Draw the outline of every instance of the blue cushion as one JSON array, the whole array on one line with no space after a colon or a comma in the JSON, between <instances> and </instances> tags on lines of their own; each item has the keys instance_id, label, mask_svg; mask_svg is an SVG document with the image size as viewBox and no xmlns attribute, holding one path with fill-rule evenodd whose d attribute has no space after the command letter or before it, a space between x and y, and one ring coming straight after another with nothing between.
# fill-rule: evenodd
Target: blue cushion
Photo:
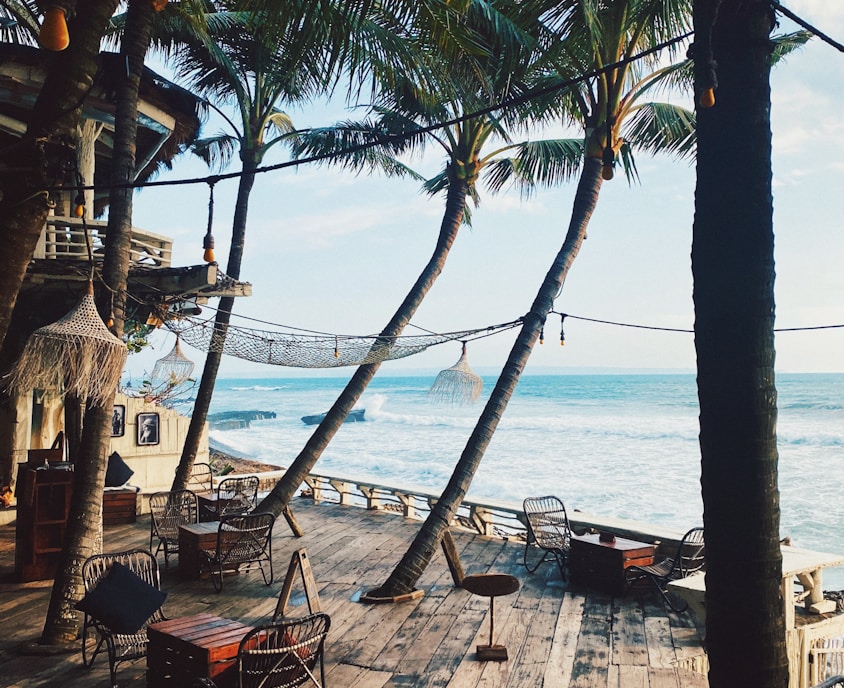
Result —
<instances>
[{"instance_id":1,"label":"blue cushion","mask_svg":"<svg viewBox=\"0 0 844 688\"><path fill-rule=\"evenodd\" d=\"M75 608L86 613L116 633L123 634L132 634L140 630L153 613L161 607L167 597L166 593L149 584L124 565L115 562L106 576L76 604Z\"/></svg>"},{"instance_id":2,"label":"blue cushion","mask_svg":"<svg viewBox=\"0 0 844 688\"><path fill-rule=\"evenodd\" d=\"M119 454L115 451L109 456L105 480L105 487L119 487L128 482L134 472L125 462Z\"/></svg>"}]
</instances>

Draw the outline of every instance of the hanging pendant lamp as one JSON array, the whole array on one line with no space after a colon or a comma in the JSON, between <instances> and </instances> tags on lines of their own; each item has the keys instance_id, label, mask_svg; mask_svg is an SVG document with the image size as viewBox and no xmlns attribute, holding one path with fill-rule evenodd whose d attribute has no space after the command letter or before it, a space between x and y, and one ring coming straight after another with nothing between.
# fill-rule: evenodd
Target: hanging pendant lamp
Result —
<instances>
[{"instance_id":1,"label":"hanging pendant lamp","mask_svg":"<svg viewBox=\"0 0 844 688\"><path fill-rule=\"evenodd\" d=\"M173 349L165 356L156 362L152 371L151 380L154 387L164 386L175 387L183 383L190 378L194 368L194 363L184 355L180 347L180 339L178 335Z\"/></svg>"},{"instance_id":2,"label":"hanging pendant lamp","mask_svg":"<svg viewBox=\"0 0 844 688\"><path fill-rule=\"evenodd\" d=\"M25 392L33 389L58 390L63 394L73 394L95 405L103 405L109 402L119 383L128 352L126 344L108 330L96 307L93 294L93 284L89 280L87 292L69 313L57 321L35 330L28 340L20 357L4 379L4 385L11 394Z\"/></svg>"},{"instance_id":3,"label":"hanging pendant lamp","mask_svg":"<svg viewBox=\"0 0 844 688\"><path fill-rule=\"evenodd\" d=\"M428 393L429 397L439 401L454 404L471 404L479 398L483 388L483 383L480 377L471 370L468 363L466 352L466 342L462 342L462 353L457 363L453 366L440 372L434 382Z\"/></svg>"}]
</instances>

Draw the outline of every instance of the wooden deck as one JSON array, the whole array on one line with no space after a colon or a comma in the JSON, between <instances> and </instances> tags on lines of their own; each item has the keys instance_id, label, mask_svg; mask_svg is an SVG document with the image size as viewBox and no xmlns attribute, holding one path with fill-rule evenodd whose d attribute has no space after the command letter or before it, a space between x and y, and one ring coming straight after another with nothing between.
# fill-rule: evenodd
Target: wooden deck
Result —
<instances>
[{"instance_id":1,"label":"wooden deck","mask_svg":"<svg viewBox=\"0 0 844 688\"><path fill-rule=\"evenodd\" d=\"M257 571L225 578L223 591L216 595L209 580L180 581L176 565L162 571L162 587L169 593L164 612L172 618L206 611L252 625L270 621L292 553L303 546L307 550L323 608L332 618L326 653L327 685L333 688L482 687L696 688L708 685L704 675L685 669L702 655L700 636L690 615L666 611L656 594L638 593L636 597L616 598L563 584L554 563L544 564L536 574L528 574L522 565L523 544L456 531L454 535L465 573L501 572L514 575L522 582L519 592L495 599L495 642L508 646L510 658L507 662L477 662L474 646L489 642L489 602L454 586L441 550L418 582L425 595L409 603L368 605L357 601L359 594L383 582L409 544L420 524L391 513L296 499L291 506L306 536L294 539L283 519L276 523L274 541L275 582L268 588ZM78 644L73 653L36 655L22 653L40 634L50 593L50 583L13 583L15 526L0 525L0 685L12 687L50 686L98 688L109 686L107 658L99 657L90 671L83 668ZM149 515L139 517L137 523L107 527L103 535L107 552L149 546ZM121 665L118 676L121 687L145 687L145 661ZM291 616L308 612L300 578L293 587Z\"/></svg>"}]
</instances>

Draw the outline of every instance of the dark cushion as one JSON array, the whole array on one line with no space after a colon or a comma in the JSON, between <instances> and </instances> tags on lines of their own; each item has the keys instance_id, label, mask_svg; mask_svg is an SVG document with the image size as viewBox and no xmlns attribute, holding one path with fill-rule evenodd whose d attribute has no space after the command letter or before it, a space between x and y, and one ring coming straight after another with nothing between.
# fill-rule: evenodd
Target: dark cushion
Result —
<instances>
[{"instance_id":1,"label":"dark cushion","mask_svg":"<svg viewBox=\"0 0 844 688\"><path fill-rule=\"evenodd\" d=\"M105 487L119 487L128 482L134 472L125 462L119 454L115 451L109 456L105 480Z\"/></svg>"},{"instance_id":2,"label":"dark cushion","mask_svg":"<svg viewBox=\"0 0 844 688\"><path fill-rule=\"evenodd\" d=\"M140 630L153 613L161 607L167 597L166 593L149 584L124 565L115 562L106 576L76 604L75 608L86 613L116 633L125 634L132 634Z\"/></svg>"}]
</instances>

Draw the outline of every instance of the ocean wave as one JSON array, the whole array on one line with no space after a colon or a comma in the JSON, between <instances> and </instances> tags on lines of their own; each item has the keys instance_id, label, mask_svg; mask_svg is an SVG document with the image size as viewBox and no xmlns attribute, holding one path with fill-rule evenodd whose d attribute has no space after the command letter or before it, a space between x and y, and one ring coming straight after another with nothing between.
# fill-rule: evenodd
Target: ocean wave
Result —
<instances>
[{"instance_id":1,"label":"ocean wave","mask_svg":"<svg viewBox=\"0 0 844 688\"><path fill-rule=\"evenodd\" d=\"M249 386L237 386L229 387L227 391L245 392L272 392L290 389L289 385L270 386L256 385Z\"/></svg>"}]
</instances>

